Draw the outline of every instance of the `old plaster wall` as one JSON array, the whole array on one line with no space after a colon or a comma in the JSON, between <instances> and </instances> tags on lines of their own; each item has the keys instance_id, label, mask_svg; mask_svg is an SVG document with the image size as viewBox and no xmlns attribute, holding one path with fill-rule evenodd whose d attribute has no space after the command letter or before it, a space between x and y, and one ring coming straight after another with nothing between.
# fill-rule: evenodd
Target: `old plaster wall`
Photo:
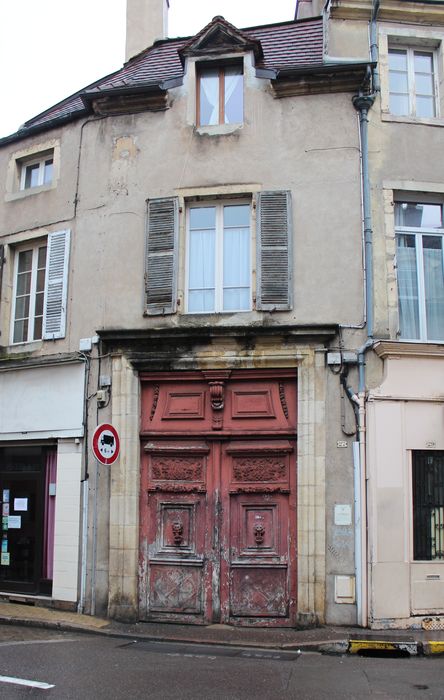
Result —
<instances>
[{"instance_id":1,"label":"old plaster wall","mask_svg":"<svg viewBox=\"0 0 444 700\"><path fill-rule=\"evenodd\" d=\"M81 328L143 328L174 323L197 323L195 318L147 319L143 317L143 285L146 199L177 194L216 195L238 188L240 195L263 189L290 189L292 193L294 237L294 310L276 315L253 313L205 317L205 324L243 324L264 319L273 323L307 323L350 322L361 316L361 239L358 136L355 113L347 96L314 97L276 101L268 94L251 92L250 117L237 133L221 136L198 135L184 120L186 96L178 96L171 109L164 113L121 117L89 125L85 128L81 170L81 191L73 248L76 264L71 280L72 295L77 299L86 293L95 297L94 305L72 308L70 327L74 338L82 334ZM184 257L184 215L181 219L181 253ZM349 127L329 130L331 123L343 124L344 117ZM183 298L183 275L178 298ZM323 100L329 100L328 113L323 107Z\"/></svg>"}]
</instances>

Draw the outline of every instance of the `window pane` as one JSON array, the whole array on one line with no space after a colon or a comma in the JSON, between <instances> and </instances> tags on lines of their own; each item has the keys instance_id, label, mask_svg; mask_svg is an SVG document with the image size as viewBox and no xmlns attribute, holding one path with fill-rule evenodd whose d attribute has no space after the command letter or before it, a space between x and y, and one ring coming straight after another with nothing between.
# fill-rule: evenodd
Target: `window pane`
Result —
<instances>
[{"instance_id":1,"label":"window pane","mask_svg":"<svg viewBox=\"0 0 444 700\"><path fill-rule=\"evenodd\" d=\"M207 69L200 73L200 125L213 125L219 123L219 69Z\"/></svg>"},{"instance_id":2,"label":"window pane","mask_svg":"<svg viewBox=\"0 0 444 700\"><path fill-rule=\"evenodd\" d=\"M47 247L43 246L38 249L38 258L37 265L39 269L44 268L46 267L46 263Z\"/></svg>"},{"instance_id":3,"label":"window pane","mask_svg":"<svg viewBox=\"0 0 444 700\"><path fill-rule=\"evenodd\" d=\"M194 313L203 312L214 312L215 308L215 295L213 290L207 290L203 291L199 290L189 291L189 311Z\"/></svg>"},{"instance_id":4,"label":"window pane","mask_svg":"<svg viewBox=\"0 0 444 700\"><path fill-rule=\"evenodd\" d=\"M247 205L228 205L224 207L224 228L230 227L249 226L250 222L250 207L247 203Z\"/></svg>"},{"instance_id":5,"label":"window pane","mask_svg":"<svg viewBox=\"0 0 444 700\"><path fill-rule=\"evenodd\" d=\"M423 236L424 281L426 306L427 336L428 340L444 340L444 282L443 269L442 240L442 236Z\"/></svg>"},{"instance_id":6,"label":"window pane","mask_svg":"<svg viewBox=\"0 0 444 700\"><path fill-rule=\"evenodd\" d=\"M34 323L34 331L33 338L34 340L38 340L42 339L42 330L43 318L44 317L40 316L35 318Z\"/></svg>"},{"instance_id":7,"label":"window pane","mask_svg":"<svg viewBox=\"0 0 444 700\"><path fill-rule=\"evenodd\" d=\"M17 279L17 285L16 292L17 296L25 295L30 293L31 285L31 272L24 273L18 274Z\"/></svg>"},{"instance_id":8,"label":"window pane","mask_svg":"<svg viewBox=\"0 0 444 700\"><path fill-rule=\"evenodd\" d=\"M189 268L189 311L214 311L215 270L215 230L200 231L190 231Z\"/></svg>"},{"instance_id":9,"label":"window pane","mask_svg":"<svg viewBox=\"0 0 444 700\"><path fill-rule=\"evenodd\" d=\"M223 307L224 311L245 310L251 309L250 294L250 205L229 205L224 207L224 228L223 293Z\"/></svg>"},{"instance_id":10,"label":"window pane","mask_svg":"<svg viewBox=\"0 0 444 700\"><path fill-rule=\"evenodd\" d=\"M424 75L416 75L415 80L415 90L417 95L428 96L433 96L434 93L433 78L432 76Z\"/></svg>"},{"instance_id":11,"label":"window pane","mask_svg":"<svg viewBox=\"0 0 444 700\"><path fill-rule=\"evenodd\" d=\"M14 322L14 328L13 343L25 342L27 340L28 322L27 320L22 320Z\"/></svg>"},{"instance_id":12,"label":"window pane","mask_svg":"<svg viewBox=\"0 0 444 700\"><path fill-rule=\"evenodd\" d=\"M27 251L23 251L19 253L18 264L18 271L19 273L23 272L30 271L32 267L32 263L33 251L28 249Z\"/></svg>"},{"instance_id":13,"label":"window pane","mask_svg":"<svg viewBox=\"0 0 444 700\"><path fill-rule=\"evenodd\" d=\"M439 204L427 204L405 203L395 204L395 222L397 226L402 226L420 228L442 228L442 206Z\"/></svg>"},{"instance_id":14,"label":"window pane","mask_svg":"<svg viewBox=\"0 0 444 700\"><path fill-rule=\"evenodd\" d=\"M394 70L407 71L407 51L405 50L389 49L389 69Z\"/></svg>"},{"instance_id":15,"label":"window pane","mask_svg":"<svg viewBox=\"0 0 444 700\"><path fill-rule=\"evenodd\" d=\"M249 289L237 289L225 289L223 293L223 311L237 311L248 310L251 308L250 303L250 293Z\"/></svg>"},{"instance_id":16,"label":"window pane","mask_svg":"<svg viewBox=\"0 0 444 700\"><path fill-rule=\"evenodd\" d=\"M224 234L224 287L247 286L249 285L250 262L249 241L250 236L249 229L227 229Z\"/></svg>"},{"instance_id":17,"label":"window pane","mask_svg":"<svg viewBox=\"0 0 444 700\"><path fill-rule=\"evenodd\" d=\"M30 298L29 295L17 297L16 301L15 310L15 319L21 319L28 318L29 314L29 302Z\"/></svg>"},{"instance_id":18,"label":"window pane","mask_svg":"<svg viewBox=\"0 0 444 700\"><path fill-rule=\"evenodd\" d=\"M40 292L36 294L35 309L34 314L35 312L35 316L42 316L43 314L43 309L44 293Z\"/></svg>"},{"instance_id":19,"label":"window pane","mask_svg":"<svg viewBox=\"0 0 444 700\"><path fill-rule=\"evenodd\" d=\"M433 57L431 53L414 52L414 67L415 73L433 73Z\"/></svg>"},{"instance_id":20,"label":"window pane","mask_svg":"<svg viewBox=\"0 0 444 700\"><path fill-rule=\"evenodd\" d=\"M404 339L416 339L420 338L419 316L418 287L416 261L415 236L410 235L401 234L397 236L397 266L399 309L400 337Z\"/></svg>"},{"instance_id":21,"label":"window pane","mask_svg":"<svg viewBox=\"0 0 444 700\"><path fill-rule=\"evenodd\" d=\"M37 162L37 164L26 166L25 177L25 188L29 188L34 187L38 185L38 181L39 171L40 166Z\"/></svg>"},{"instance_id":22,"label":"window pane","mask_svg":"<svg viewBox=\"0 0 444 700\"><path fill-rule=\"evenodd\" d=\"M197 208L190 208L190 229L203 229L208 228L215 229L215 221L216 211L215 207L201 207Z\"/></svg>"},{"instance_id":23,"label":"window pane","mask_svg":"<svg viewBox=\"0 0 444 700\"><path fill-rule=\"evenodd\" d=\"M435 105L433 97L422 97L416 96L416 116L426 118L435 116Z\"/></svg>"},{"instance_id":24,"label":"window pane","mask_svg":"<svg viewBox=\"0 0 444 700\"><path fill-rule=\"evenodd\" d=\"M243 72L242 67L227 67L225 70L225 123L243 123Z\"/></svg>"},{"instance_id":25,"label":"window pane","mask_svg":"<svg viewBox=\"0 0 444 700\"><path fill-rule=\"evenodd\" d=\"M407 73L401 72L396 72L390 71L390 93L399 93L403 94L408 95L408 78Z\"/></svg>"},{"instance_id":26,"label":"window pane","mask_svg":"<svg viewBox=\"0 0 444 700\"><path fill-rule=\"evenodd\" d=\"M409 103L408 96L395 95L391 94L390 97L390 111L393 115L404 116L409 114Z\"/></svg>"},{"instance_id":27,"label":"window pane","mask_svg":"<svg viewBox=\"0 0 444 700\"><path fill-rule=\"evenodd\" d=\"M250 307L250 291L249 287L250 283L250 259L249 244L250 234L249 229L229 229L224 232L224 251L223 310L248 310Z\"/></svg>"},{"instance_id":28,"label":"window pane","mask_svg":"<svg viewBox=\"0 0 444 700\"><path fill-rule=\"evenodd\" d=\"M37 273L36 292L41 292L44 290L45 282L45 270L43 269L44 270L39 270Z\"/></svg>"},{"instance_id":29,"label":"window pane","mask_svg":"<svg viewBox=\"0 0 444 700\"><path fill-rule=\"evenodd\" d=\"M52 182L53 174L53 159L49 159L45 161L44 168L44 176L43 180L44 184L49 184Z\"/></svg>"}]
</instances>

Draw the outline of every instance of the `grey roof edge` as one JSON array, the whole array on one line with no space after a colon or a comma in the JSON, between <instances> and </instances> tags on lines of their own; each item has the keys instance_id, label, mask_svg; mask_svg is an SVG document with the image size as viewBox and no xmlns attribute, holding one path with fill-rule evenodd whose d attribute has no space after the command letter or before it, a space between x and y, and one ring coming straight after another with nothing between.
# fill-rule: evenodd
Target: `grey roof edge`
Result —
<instances>
[{"instance_id":1,"label":"grey roof edge","mask_svg":"<svg viewBox=\"0 0 444 700\"><path fill-rule=\"evenodd\" d=\"M22 140L37 133L41 133L66 124L70 122L91 114L91 110L84 107L83 109L79 109L66 115L49 120L45 122L41 122L35 125L27 127L23 127L16 132L7 136L0 138L0 147L12 143ZM81 95L79 93L73 96L76 97Z\"/></svg>"},{"instance_id":2,"label":"grey roof edge","mask_svg":"<svg viewBox=\"0 0 444 700\"><path fill-rule=\"evenodd\" d=\"M368 61L364 62L360 61L359 62L352 61L345 63L334 63L308 64L304 66L292 67L286 67L275 69L276 79L307 74L321 73L344 72L355 69L357 70L364 69L368 67L372 68L376 66L375 62Z\"/></svg>"},{"instance_id":3,"label":"grey roof edge","mask_svg":"<svg viewBox=\"0 0 444 700\"><path fill-rule=\"evenodd\" d=\"M84 98L87 91L118 74L128 65L140 59L140 57L154 48L168 43L183 42L192 39L196 34L189 37L168 37L157 41L151 46L144 49L117 69L91 83L54 104L25 122L17 131L0 138L0 147L22 140L37 133L44 132L91 114L90 101ZM293 19L280 22L257 25L238 29L240 31L251 32L268 28L312 23L321 20L322 16L309 17L298 20ZM77 98L81 99L84 105L84 109L80 108L62 116L35 124L37 120L44 118L46 114ZM163 91L180 85L179 78L175 77L159 81L159 86ZM270 75L258 76L273 79ZM269 69L260 69L264 71Z\"/></svg>"}]
</instances>

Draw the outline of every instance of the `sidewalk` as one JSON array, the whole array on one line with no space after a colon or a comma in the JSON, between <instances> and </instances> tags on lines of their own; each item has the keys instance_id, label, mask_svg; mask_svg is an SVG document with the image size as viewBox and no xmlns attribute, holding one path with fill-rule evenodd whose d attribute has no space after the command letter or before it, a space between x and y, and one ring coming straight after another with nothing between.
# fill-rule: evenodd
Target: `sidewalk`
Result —
<instances>
[{"instance_id":1,"label":"sidewalk","mask_svg":"<svg viewBox=\"0 0 444 700\"><path fill-rule=\"evenodd\" d=\"M75 632L83 632L133 640L180 642L209 645L224 645L268 649L311 651L342 654L347 653L367 653L372 650L381 653L395 651L411 655L424 654L444 654L444 631L402 630L364 630L360 628L327 626L301 630L285 628L244 628L221 625L198 626L147 622L132 624L126 624L90 616L23 604L1 601L0 606L0 624L20 625Z\"/></svg>"}]
</instances>

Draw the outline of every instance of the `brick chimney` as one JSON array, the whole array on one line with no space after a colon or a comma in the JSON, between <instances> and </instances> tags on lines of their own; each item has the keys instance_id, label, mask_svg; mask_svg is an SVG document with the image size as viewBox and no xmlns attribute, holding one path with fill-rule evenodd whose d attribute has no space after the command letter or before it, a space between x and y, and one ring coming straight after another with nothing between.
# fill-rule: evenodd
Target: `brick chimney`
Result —
<instances>
[{"instance_id":1,"label":"brick chimney","mask_svg":"<svg viewBox=\"0 0 444 700\"><path fill-rule=\"evenodd\" d=\"M127 61L132 57L153 44L156 40L166 38L168 31L168 18L169 0L127 0L126 19L126 40L125 61Z\"/></svg>"}]
</instances>

